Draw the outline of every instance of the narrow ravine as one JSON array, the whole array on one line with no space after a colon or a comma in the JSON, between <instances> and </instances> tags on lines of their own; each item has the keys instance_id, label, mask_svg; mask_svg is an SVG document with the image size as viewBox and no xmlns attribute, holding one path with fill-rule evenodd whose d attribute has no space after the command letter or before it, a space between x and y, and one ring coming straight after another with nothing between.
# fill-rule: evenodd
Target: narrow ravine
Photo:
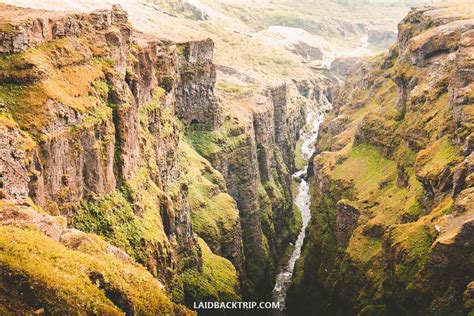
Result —
<instances>
[{"instance_id":1,"label":"narrow ravine","mask_svg":"<svg viewBox=\"0 0 474 316\"><path fill-rule=\"evenodd\" d=\"M300 180L298 187L298 191L295 202L301 213L302 219L302 225L301 230L297 238L293 252L290 257L287 264L281 267L276 277L275 287L272 291L272 300L279 303L280 311L284 312L285 308L286 293L291 283L294 267L297 260L300 256L305 236L306 229L311 217L311 195L309 191L309 185L306 180L306 175L309 161L315 150L314 146L317 139L320 125L324 118L324 112L320 111L317 115L310 115L307 120L311 124L311 128L308 132L303 131L301 135L303 142L301 149L302 155L306 163L303 169L294 173L293 177ZM366 33L359 41L359 45L357 48L345 55L345 57L359 57L364 55L366 49L369 45L368 40L368 36ZM325 56L322 64L329 68L335 56ZM323 94L323 103L321 109L331 109L332 105Z\"/></svg>"},{"instance_id":2,"label":"narrow ravine","mask_svg":"<svg viewBox=\"0 0 474 316\"><path fill-rule=\"evenodd\" d=\"M311 129L308 131L301 134L303 141L301 149L302 155L306 163L304 168L294 173L293 177L300 180L298 187L298 191L295 202L301 213L302 219L302 225L301 230L297 238L294 249L286 265L282 267L276 278L276 283L272 293L272 300L275 302L279 302L280 309L282 312L285 308L286 293L291 283L293 271L296 261L300 257L305 235L306 228L311 217L311 212L310 208L311 200L311 196L309 190L309 185L305 179L309 160L314 152L314 145L317 139L319 128L324 116L323 114L321 114L308 116L308 121L311 125ZM325 102L328 102L325 97Z\"/></svg>"}]
</instances>

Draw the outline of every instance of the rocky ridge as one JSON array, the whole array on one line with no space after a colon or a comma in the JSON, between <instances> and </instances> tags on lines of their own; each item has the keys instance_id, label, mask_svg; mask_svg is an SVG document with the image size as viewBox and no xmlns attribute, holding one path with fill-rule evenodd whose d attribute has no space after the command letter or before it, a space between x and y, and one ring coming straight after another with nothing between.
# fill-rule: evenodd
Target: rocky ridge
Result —
<instances>
[{"instance_id":1,"label":"rocky ridge","mask_svg":"<svg viewBox=\"0 0 474 316\"><path fill-rule=\"evenodd\" d=\"M0 165L1 228L5 231L5 242L12 238L19 241L18 247L2 248L2 264L8 268L8 278L1 284L0 301L4 312L44 310L49 313L63 313L77 308L64 297L79 295L61 280L46 278L29 260L27 248L37 243L36 256L73 278L76 268L86 271L75 289L81 291L84 313L95 307L104 312L139 314L150 299L149 310L169 310L170 314L187 314L189 310L171 301L192 306L192 302L205 300L228 301L269 297L278 261L299 231L300 219L293 205L290 174L296 168L294 152L307 114L321 110L323 94L329 96L329 79L288 82L278 87L234 95L223 92L215 93L216 70L212 62L214 43L210 40L177 43L136 32L127 21L127 15L119 6L91 13L37 11L0 4L0 138L2 157ZM40 290L15 296L15 301L8 300L9 292L19 292L38 281L44 290L51 282L65 285L54 288L59 297ZM64 255L59 266L47 251L51 248ZM87 303L99 290L106 294L93 305ZM121 269L134 269L133 277L121 278ZM147 283L151 293L141 293L142 281ZM97 268L105 264L111 268L98 273ZM21 289L12 282L22 276Z\"/></svg>"},{"instance_id":2,"label":"rocky ridge","mask_svg":"<svg viewBox=\"0 0 474 316\"><path fill-rule=\"evenodd\" d=\"M1 165L2 201L2 229L6 229L23 243L32 242L23 238L38 238L38 244L63 244L83 253L81 244L92 237L94 243L111 250L105 253L116 253L130 265L144 265L137 271L153 286L146 295L157 296L156 303L147 307L147 298L130 294L119 284L130 281L116 277L113 284L104 285L107 302L115 312L139 313L170 309L170 313L189 313L184 307L174 307L165 294L173 288L173 300L186 304L184 297L199 299L200 291L217 300L240 298L240 292L236 269L230 262L213 254L203 240L199 241L192 229L189 173L193 166L179 164L183 159L196 154L192 149L184 150L182 132L174 113L182 102L177 91L185 91L187 86L201 84L205 89L189 91L187 98L208 99L207 89L213 85L213 67L198 70L210 78L210 85L184 77L184 72L192 72L203 63L210 65L213 43L208 41L176 44L136 33L127 22L126 13L117 5L110 11L100 11L89 14L64 14L47 12L39 20L34 17L39 12L2 5L2 43L0 96L2 108L2 161ZM52 312L65 312L75 308L68 303L35 293L15 296L15 301L7 302L8 292L14 284L2 284L2 307L8 311L31 311L37 307ZM238 267L243 259L239 223L235 203L227 193L225 185L221 185L213 189L231 204L227 211L233 239L224 246L233 247L232 256L222 250ZM20 269L13 259L3 257L12 281L24 273L26 285L40 278L40 271ZM210 265L228 275L228 279L221 284L209 274ZM111 274L102 276L88 274L90 284L103 284L100 278L108 280ZM210 283L206 289L195 282L196 274ZM137 291L139 283L128 284L131 291ZM50 238L38 236L35 225ZM68 288L57 288L57 292L67 294ZM22 219L25 207L30 217ZM217 174L209 165L207 173ZM69 233L77 242L69 243ZM10 14L17 14L17 18L8 20ZM85 311L91 311L92 305L83 307ZM40 215L43 211L55 216ZM47 280L43 280L45 286L50 286ZM43 220L51 227L44 227ZM37 256L49 256L43 252Z\"/></svg>"},{"instance_id":3,"label":"rocky ridge","mask_svg":"<svg viewBox=\"0 0 474 316\"><path fill-rule=\"evenodd\" d=\"M288 312L302 313L318 310L322 312L366 315L381 314L438 314L463 315L473 311L471 288L474 272L470 263L474 245L472 230L474 215L472 172L473 103L472 62L473 32L472 7L467 2L449 5L425 6L413 9L399 25L398 43L387 53L362 62L351 71L346 81L334 94L334 110L322 125L313 162L308 173L312 191L312 219L308 229L302 258L297 262L292 286L288 294Z\"/></svg>"}]
</instances>

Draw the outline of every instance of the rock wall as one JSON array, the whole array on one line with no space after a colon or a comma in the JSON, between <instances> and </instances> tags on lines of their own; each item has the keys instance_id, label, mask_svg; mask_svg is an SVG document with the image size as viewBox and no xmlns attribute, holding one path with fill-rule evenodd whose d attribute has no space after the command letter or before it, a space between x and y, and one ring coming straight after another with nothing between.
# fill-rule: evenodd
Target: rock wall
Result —
<instances>
[{"instance_id":1,"label":"rock wall","mask_svg":"<svg viewBox=\"0 0 474 316\"><path fill-rule=\"evenodd\" d=\"M129 256L134 265L144 265L148 270L147 278L152 275L161 282L175 301L189 304L204 297L218 300L241 299L236 269L228 260L213 253L204 242L199 241L193 230L192 212L198 208L191 200L189 190L191 183L200 190L206 189L202 183L194 184L188 175L194 171L180 157L198 154L185 151L183 132L176 117L196 119L204 106L209 113L215 110L217 118L202 123L208 128L218 126L219 116L213 93L215 70L212 61L213 44L211 40L178 44L135 33L127 21L126 13L117 5L110 11L100 11L89 14L41 12L1 5L0 91L2 159L0 165L2 216L6 205L25 205L51 214L66 222L70 229L78 229L110 244ZM222 238L229 251L218 251L219 255L227 256L241 272L242 260L240 223L235 206L219 219L228 224ZM212 191L232 206L236 202L228 195L226 185L219 185ZM10 213L7 225L19 226L19 222ZM139 314L140 308L131 311L120 305L116 309ZM207 289L195 282L206 279ZM208 272L214 270L226 275L215 276ZM173 310L170 305L162 310Z\"/></svg>"},{"instance_id":2,"label":"rock wall","mask_svg":"<svg viewBox=\"0 0 474 316\"><path fill-rule=\"evenodd\" d=\"M192 130L187 134L190 141L199 152L210 161L214 168L220 171L225 179L229 192L236 201L240 213L245 259L245 287L248 298L267 299L273 286L273 280L278 260L284 253L290 243L296 238L299 227L299 219L297 211L293 206L293 198L291 190L291 175L295 170L295 157L294 153L300 132L306 123L306 118L309 113L316 113L323 105L316 95L320 95L328 82L322 80L315 82L289 82L261 92L246 91L237 96L224 95L226 106L224 110L225 119L221 128L210 132L205 132L198 129ZM302 95L304 89L297 89L303 86L307 87L306 95Z\"/></svg>"},{"instance_id":3,"label":"rock wall","mask_svg":"<svg viewBox=\"0 0 474 316\"><path fill-rule=\"evenodd\" d=\"M216 72L215 67L212 62L214 43L209 39L205 41L183 43L178 46L184 57L184 61L181 67L180 84L177 94L177 115L186 125L205 130L214 130L219 128L223 120L222 109L217 104L214 98L214 87L216 80Z\"/></svg>"},{"instance_id":4,"label":"rock wall","mask_svg":"<svg viewBox=\"0 0 474 316\"><path fill-rule=\"evenodd\" d=\"M71 36L78 37L87 34L93 34L97 31L106 29L118 24L127 23L128 19L127 14L121 7L116 5L110 10L105 10L99 11L89 14L81 14L73 13L65 15L47 11L37 11L33 14L27 9L19 8L9 9L10 15L6 21L4 26L0 29L0 54L7 54L18 53L27 49L38 45L47 41Z\"/></svg>"},{"instance_id":5,"label":"rock wall","mask_svg":"<svg viewBox=\"0 0 474 316\"><path fill-rule=\"evenodd\" d=\"M473 13L468 3L414 8L399 25L399 42L384 57L375 57L357 65L336 93L333 102L335 109L322 124L316 152L308 173L312 191L312 219L309 225L302 258L297 262L292 286L288 294L288 308L291 313L317 312L367 315L378 314L466 314L473 311L471 290L474 271L468 263L474 242L471 232L473 219L471 171L472 149L472 78L466 74L471 71Z\"/></svg>"}]
</instances>

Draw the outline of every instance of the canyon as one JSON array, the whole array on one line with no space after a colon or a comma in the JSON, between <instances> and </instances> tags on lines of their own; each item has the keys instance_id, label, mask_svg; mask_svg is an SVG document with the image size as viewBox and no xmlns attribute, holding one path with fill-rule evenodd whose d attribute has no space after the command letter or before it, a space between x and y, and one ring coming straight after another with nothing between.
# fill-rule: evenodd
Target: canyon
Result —
<instances>
[{"instance_id":1,"label":"canyon","mask_svg":"<svg viewBox=\"0 0 474 316\"><path fill-rule=\"evenodd\" d=\"M11 238L18 241L1 262L8 274L2 278L2 304L7 311L47 308L52 313L95 309L100 313L115 310L134 313L159 311L160 301L171 310L182 310L165 299L167 291L175 302L188 305L199 300L239 300L244 296L263 300L270 291L277 260L284 252L299 230L299 217L292 200L290 171L294 169L294 149L307 114L317 112L322 92L329 83L324 78L303 82L290 82L257 92L226 98L236 107L223 107L214 95L216 68L212 61L214 45L211 40L176 43L135 32L128 23L126 12L120 6L92 13L62 13L24 9L2 5L2 12L9 25L2 24L1 50L3 55L1 96L2 104L2 226L6 248ZM45 270L35 268L34 261L25 266L32 243L42 245L34 253L38 260L46 262ZM148 299L135 290L133 278L156 286L146 295L156 295ZM54 295L80 297L80 307L55 300ZM131 280L118 277L126 269L139 269ZM45 275L48 266L62 272L57 278ZM57 251L66 265L56 266ZM68 284L67 278L80 278L77 284ZM73 271L79 266L85 271L76 276ZM156 305L147 307L147 299L156 300ZM25 284L18 286L15 281L22 276ZM49 247L57 247L56 253L46 252ZM31 283L36 290L24 292ZM100 269L95 265L111 265L106 269ZM305 89L305 97L298 90ZM76 256L85 260L77 262Z\"/></svg>"},{"instance_id":2,"label":"canyon","mask_svg":"<svg viewBox=\"0 0 474 316\"><path fill-rule=\"evenodd\" d=\"M287 3L246 3L244 7L229 1L120 1L103 10L96 1L66 2L9 1L0 4L0 314L193 315L194 302L278 301L282 313L290 315L317 314L380 315L403 314L467 314L474 309L472 138L474 13L469 3L414 7L398 25L398 39L385 51L395 36L393 20L406 10L395 5L391 17L375 12L373 21L359 8L360 20L305 16L302 12L314 4L303 2L287 17ZM329 1L324 10L335 8L348 15L351 7Z\"/></svg>"},{"instance_id":3,"label":"canyon","mask_svg":"<svg viewBox=\"0 0 474 316\"><path fill-rule=\"evenodd\" d=\"M312 199L312 214L301 258L296 264L293 281L288 293L287 308L291 314L309 314L316 310L323 314L394 315L465 315L473 312L472 291L474 273L472 264L474 209L472 174L473 98L473 7L463 3L455 5L426 6L414 9L400 22L397 42L388 52L363 61L351 71L345 82L333 96L334 109L322 124L314 155L308 170Z\"/></svg>"}]
</instances>

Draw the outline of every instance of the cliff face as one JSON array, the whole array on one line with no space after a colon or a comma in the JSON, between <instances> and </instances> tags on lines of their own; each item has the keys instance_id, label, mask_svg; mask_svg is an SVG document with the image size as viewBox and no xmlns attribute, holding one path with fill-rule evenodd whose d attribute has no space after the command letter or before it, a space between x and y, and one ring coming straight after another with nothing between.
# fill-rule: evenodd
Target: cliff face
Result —
<instances>
[{"instance_id":1,"label":"cliff face","mask_svg":"<svg viewBox=\"0 0 474 316\"><path fill-rule=\"evenodd\" d=\"M196 301L239 301L244 297L257 300L270 297L277 265L299 233L300 218L293 204L291 173L296 169L294 152L307 115L319 111L331 80L321 78L310 81L289 82L269 89L248 90L239 94L215 93L216 71L212 61L214 44L211 40L174 43L136 32L127 22L127 14L117 5L111 10L85 14L38 11L0 5L0 152L0 223L5 235L1 261L9 273L0 283L0 304L5 312L44 309L48 313L66 313L76 307L66 297L81 297L84 313L93 308L104 313L168 311L177 314L189 313L180 303L190 306ZM69 278L80 278L74 291L64 279L46 277L43 269L35 269L36 262L28 257L28 250L35 243L35 258L47 263L48 269L59 269ZM8 302L9 292L20 293L14 301ZM40 283L39 291L25 291L36 283ZM7 246L10 238L18 241L18 246ZM128 268L133 273L122 276ZM60 253L61 261L53 259ZM75 275L75 270L87 271Z\"/></svg>"},{"instance_id":2,"label":"cliff face","mask_svg":"<svg viewBox=\"0 0 474 316\"><path fill-rule=\"evenodd\" d=\"M295 171L295 150L300 131L306 125L306 115L322 110L322 93L317 93L329 85L330 79L319 79L314 82L291 82L262 91L244 91L236 96L221 94L219 98L223 108L224 121L221 127L212 131L204 131L199 127L189 129L187 135L188 140L201 155L209 160L213 167L222 173L231 196L236 200L240 215L245 258L245 280L243 280L247 296L262 299L269 297L274 281L275 270L280 258L285 252L289 243L295 240L300 226L300 217L293 204L293 198L291 190L291 173Z\"/></svg>"},{"instance_id":3,"label":"cliff face","mask_svg":"<svg viewBox=\"0 0 474 316\"><path fill-rule=\"evenodd\" d=\"M335 111L324 121L309 175L312 191L312 217L304 247L303 256L297 263L294 279L287 299L290 312L307 312L317 310L328 313L391 314L464 314L472 310L472 283L474 272L472 263L474 218L472 153L473 125L473 63L474 27L472 7L468 3L449 6L423 7L412 10L399 25L398 43L388 53L359 64L335 95L334 102Z\"/></svg>"},{"instance_id":4,"label":"cliff face","mask_svg":"<svg viewBox=\"0 0 474 316\"><path fill-rule=\"evenodd\" d=\"M177 96L177 114L186 125L191 126L196 129L210 130L214 130L219 128L223 120L222 109L218 105L214 97L214 87L216 80L216 72L214 64L212 62L214 45L211 39L206 41L196 42L191 42L179 45L179 48L183 54L187 62L181 70L181 84Z\"/></svg>"},{"instance_id":5,"label":"cliff face","mask_svg":"<svg viewBox=\"0 0 474 316\"><path fill-rule=\"evenodd\" d=\"M2 263L8 270L8 278L2 278L0 298L7 311L31 311L35 308L45 308L47 312L60 313L74 308L74 301L61 301L74 291L56 279L47 279L23 250L38 242L38 257L75 278L74 269L87 270L77 288L84 296L85 312L95 307L86 302L104 289L98 309L105 313L122 311L134 313L170 310L170 313L186 313L186 309L171 303L165 291L180 303L207 298L218 300L235 300L241 298L236 268L240 269L243 260L240 224L235 202L228 194L220 174L185 143L177 117L187 118L196 116L196 100L213 112L215 71L211 61L213 45L210 41L175 44L135 33L127 22L127 14L116 6L110 11L100 11L89 14L39 12L1 5L0 45L1 165L1 215L2 229L19 243L18 248L2 248ZM211 188L212 194L200 196L206 204L218 196L224 204L207 206L205 214L216 220L216 209L226 208L218 219L227 226L217 232L222 241L211 248L194 234L192 214L202 210L189 189L204 190ZM57 299L42 291L15 296L17 301L7 302L9 291L19 292L38 281L46 288L53 286L60 295ZM61 253L61 263L49 259L48 246ZM216 126L219 116L217 110L216 116L200 122L210 129ZM211 181L193 181L196 174L211 177ZM134 269L133 275L121 277L121 269ZM183 110L184 104L192 104L187 113ZM100 265L112 266L99 273ZM150 289L142 293L144 281ZM102 251L96 257L90 249ZM117 263L111 254L125 261ZM21 276L21 284L14 283Z\"/></svg>"}]
</instances>

